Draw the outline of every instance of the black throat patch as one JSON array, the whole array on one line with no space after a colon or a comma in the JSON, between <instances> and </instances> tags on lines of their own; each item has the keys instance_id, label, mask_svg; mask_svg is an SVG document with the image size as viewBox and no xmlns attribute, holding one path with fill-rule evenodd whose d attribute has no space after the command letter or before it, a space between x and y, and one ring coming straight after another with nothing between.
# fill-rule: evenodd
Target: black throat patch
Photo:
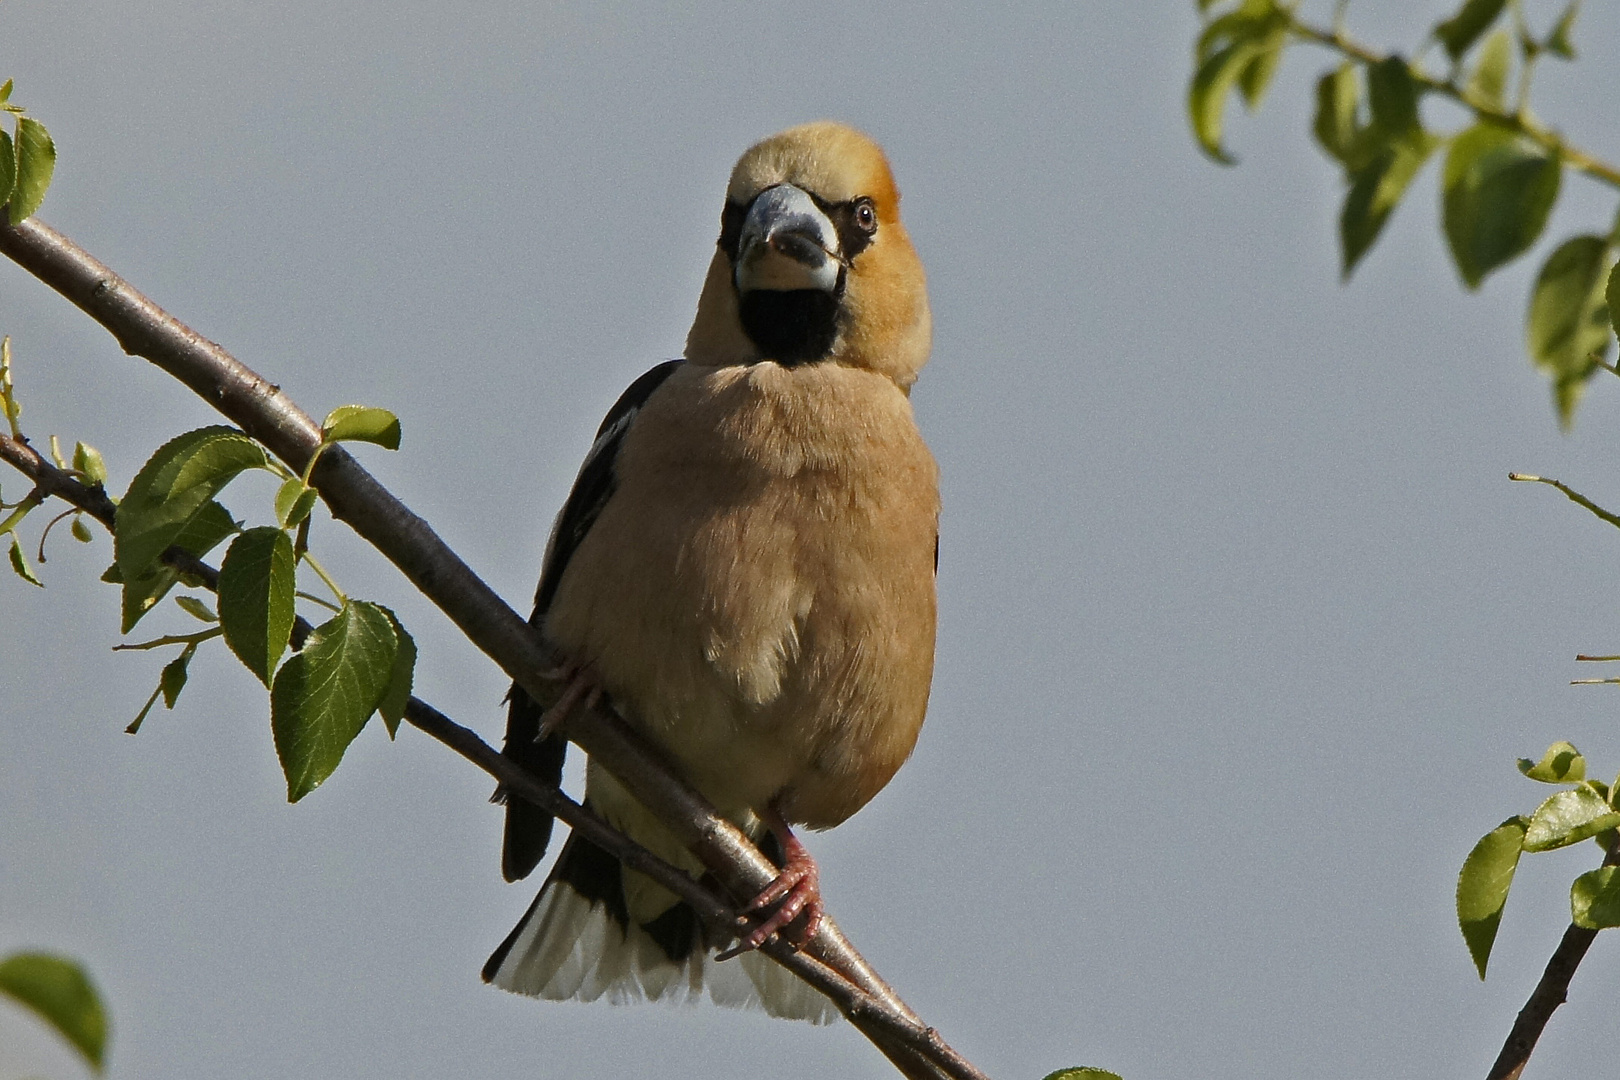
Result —
<instances>
[{"instance_id":1,"label":"black throat patch","mask_svg":"<svg viewBox=\"0 0 1620 1080\"><path fill-rule=\"evenodd\" d=\"M842 288L832 293L817 289L785 291L757 290L739 295L739 313L743 328L758 348L762 356L789 367L825 359L831 351L837 336Z\"/></svg>"}]
</instances>

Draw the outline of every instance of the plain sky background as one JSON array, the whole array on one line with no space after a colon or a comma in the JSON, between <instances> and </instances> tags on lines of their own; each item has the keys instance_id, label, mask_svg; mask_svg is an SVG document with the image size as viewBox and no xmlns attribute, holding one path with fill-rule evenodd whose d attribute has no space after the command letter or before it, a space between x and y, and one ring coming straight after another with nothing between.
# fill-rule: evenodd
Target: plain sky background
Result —
<instances>
[{"instance_id":1,"label":"plain sky background","mask_svg":"<svg viewBox=\"0 0 1620 1080\"><path fill-rule=\"evenodd\" d=\"M889 150L931 284L937 342L913 401L944 472L940 643L932 711L913 760L867 809L833 833L813 837L832 911L871 960L957 1047L998 1080L1095 1063L1133 1080L1482 1075L1567 921L1567 882L1600 858L1591 844L1524 863L1487 984L1477 982L1452 914L1455 873L1476 837L1548 791L1517 776L1512 761L1568 737L1604 776L1620 768L1620 690L1570 687L1576 651L1620 652L1614 588L1620 536L1546 489L1507 483L1512 468L1556 475L1615 506L1620 384L1598 382L1567 437L1520 345L1529 279L1552 241L1612 222L1614 193L1572 177L1538 254L1465 295L1438 238L1433 162L1350 287L1339 286L1334 230L1341 181L1305 136L1320 50L1292 50L1262 115L1230 124L1240 167L1223 171L1195 152L1182 109L1196 20L1189 0L1041 4L647 4L9 0L0 9L1 69L58 140L58 176L41 213L177 315L283 386L312 414L355 401L397 411L405 445L358 454L512 603L527 611L547 529L602 413L634 375L679 352L714 240L728 168L748 143L790 124L830 116L866 128ZM111 1077L880 1077L894 1074L858 1035L712 1008L543 1004L483 987L477 969L533 896L498 874L499 815L484 776L418 733L365 732L333 779L298 806L286 805L260 686L218 647L198 660L180 706L122 734L162 666L156 654L118 654L109 544L79 545L54 539L43 590L0 577L0 951L44 946L85 960L112 1005ZM0 330L12 336L26 431L101 447L117 490L169 434L218 420L200 401L6 261L0 268ZM314 543L349 592L396 606L420 642L419 694L495 740L506 681L378 556L320 513ZM1582 18L1578 65L1543 65L1539 111L1612 160L1620 154L1620 4L1593 2ZM1611 1070L1615 941L1600 938L1526 1077ZM0 1008L0 1078L84 1072L17 1010ZM1371 42L1413 48L1444 6L1357 0L1349 22ZM228 493L237 516L265 519L265 484ZM196 627L171 605L141 631Z\"/></svg>"}]
</instances>

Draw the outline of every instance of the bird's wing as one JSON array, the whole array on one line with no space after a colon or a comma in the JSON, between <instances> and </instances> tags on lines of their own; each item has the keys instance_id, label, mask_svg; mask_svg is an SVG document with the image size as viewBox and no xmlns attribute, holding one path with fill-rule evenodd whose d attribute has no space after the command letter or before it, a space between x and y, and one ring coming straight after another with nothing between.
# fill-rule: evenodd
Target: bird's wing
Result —
<instances>
[{"instance_id":1,"label":"bird's wing","mask_svg":"<svg viewBox=\"0 0 1620 1080\"><path fill-rule=\"evenodd\" d=\"M642 407L683 361L675 360L660 364L634 381L607 413L554 526L546 550L531 625L540 629L570 560L616 489L615 463L624 438ZM560 732L537 741L542 708L515 683L509 695L509 712L503 755L543 780L560 782L567 744ZM507 810L502 865L505 880L515 881L527 876L545 854L552 830L553 816L537 806L497 791L497 799L506 801Z\"/></svg>"}]
</instances>

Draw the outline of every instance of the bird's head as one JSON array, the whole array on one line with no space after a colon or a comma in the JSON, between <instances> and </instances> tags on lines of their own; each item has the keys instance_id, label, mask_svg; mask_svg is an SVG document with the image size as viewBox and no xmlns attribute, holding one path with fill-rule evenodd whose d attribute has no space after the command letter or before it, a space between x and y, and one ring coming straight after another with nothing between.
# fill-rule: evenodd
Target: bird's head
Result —
<instances>
[{"instance_id":1,"label":"bird's head","mask_svg":"<svg viewBox=\"0 0 1620 1080\"><path fill-rule=\"evenodd\" d=\"M771 360L786 366L828 362L874 370L908 389L926 360L930 343L930 317L922 267L900 220L898 191L883 151L868 137L839 123L819 122L795 127L760 142L744 153L732 172L721 222L721 233L685 352L691 363L720 365Z\"/></svg>"}]
</instances>

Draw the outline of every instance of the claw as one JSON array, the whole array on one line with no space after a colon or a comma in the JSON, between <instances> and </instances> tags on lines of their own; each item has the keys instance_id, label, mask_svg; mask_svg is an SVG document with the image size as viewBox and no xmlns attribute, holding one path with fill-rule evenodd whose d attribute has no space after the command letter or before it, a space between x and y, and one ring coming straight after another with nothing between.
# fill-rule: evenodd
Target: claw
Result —
<instances>
[{"instance_id":1,"label":"claw","mask_svg":"<svg viewBox=\"0 0 1620 1080\"><path fill-rule=\"evenodd\" d=\"M569 683L555 703L541 715L535 741L540 742L554 734L582 703L588 709L594 707L604 692L589 665L583 665L571 670Z\"/></svg>"},{"instance_id":2,"label":"claw","mask_svg":"<svg viewBox=\"0 0 1620 1080\"><path fill-rule=\"evenodd\" d=\"M741 909L745 913L738 921L745 927L750 921L745 914L775 909L739 939L736 945L717 955L716 959L722 961L759 948L776 934L785 932L794 945L804 945L813 937L824 915L824 908L819 889L819 869L808 851L793 833L773 804L761 817L781 843L785 859L780 873L770 884ZM802 918L802 925L793 925Z\"/></svg>"}]
</instances>

